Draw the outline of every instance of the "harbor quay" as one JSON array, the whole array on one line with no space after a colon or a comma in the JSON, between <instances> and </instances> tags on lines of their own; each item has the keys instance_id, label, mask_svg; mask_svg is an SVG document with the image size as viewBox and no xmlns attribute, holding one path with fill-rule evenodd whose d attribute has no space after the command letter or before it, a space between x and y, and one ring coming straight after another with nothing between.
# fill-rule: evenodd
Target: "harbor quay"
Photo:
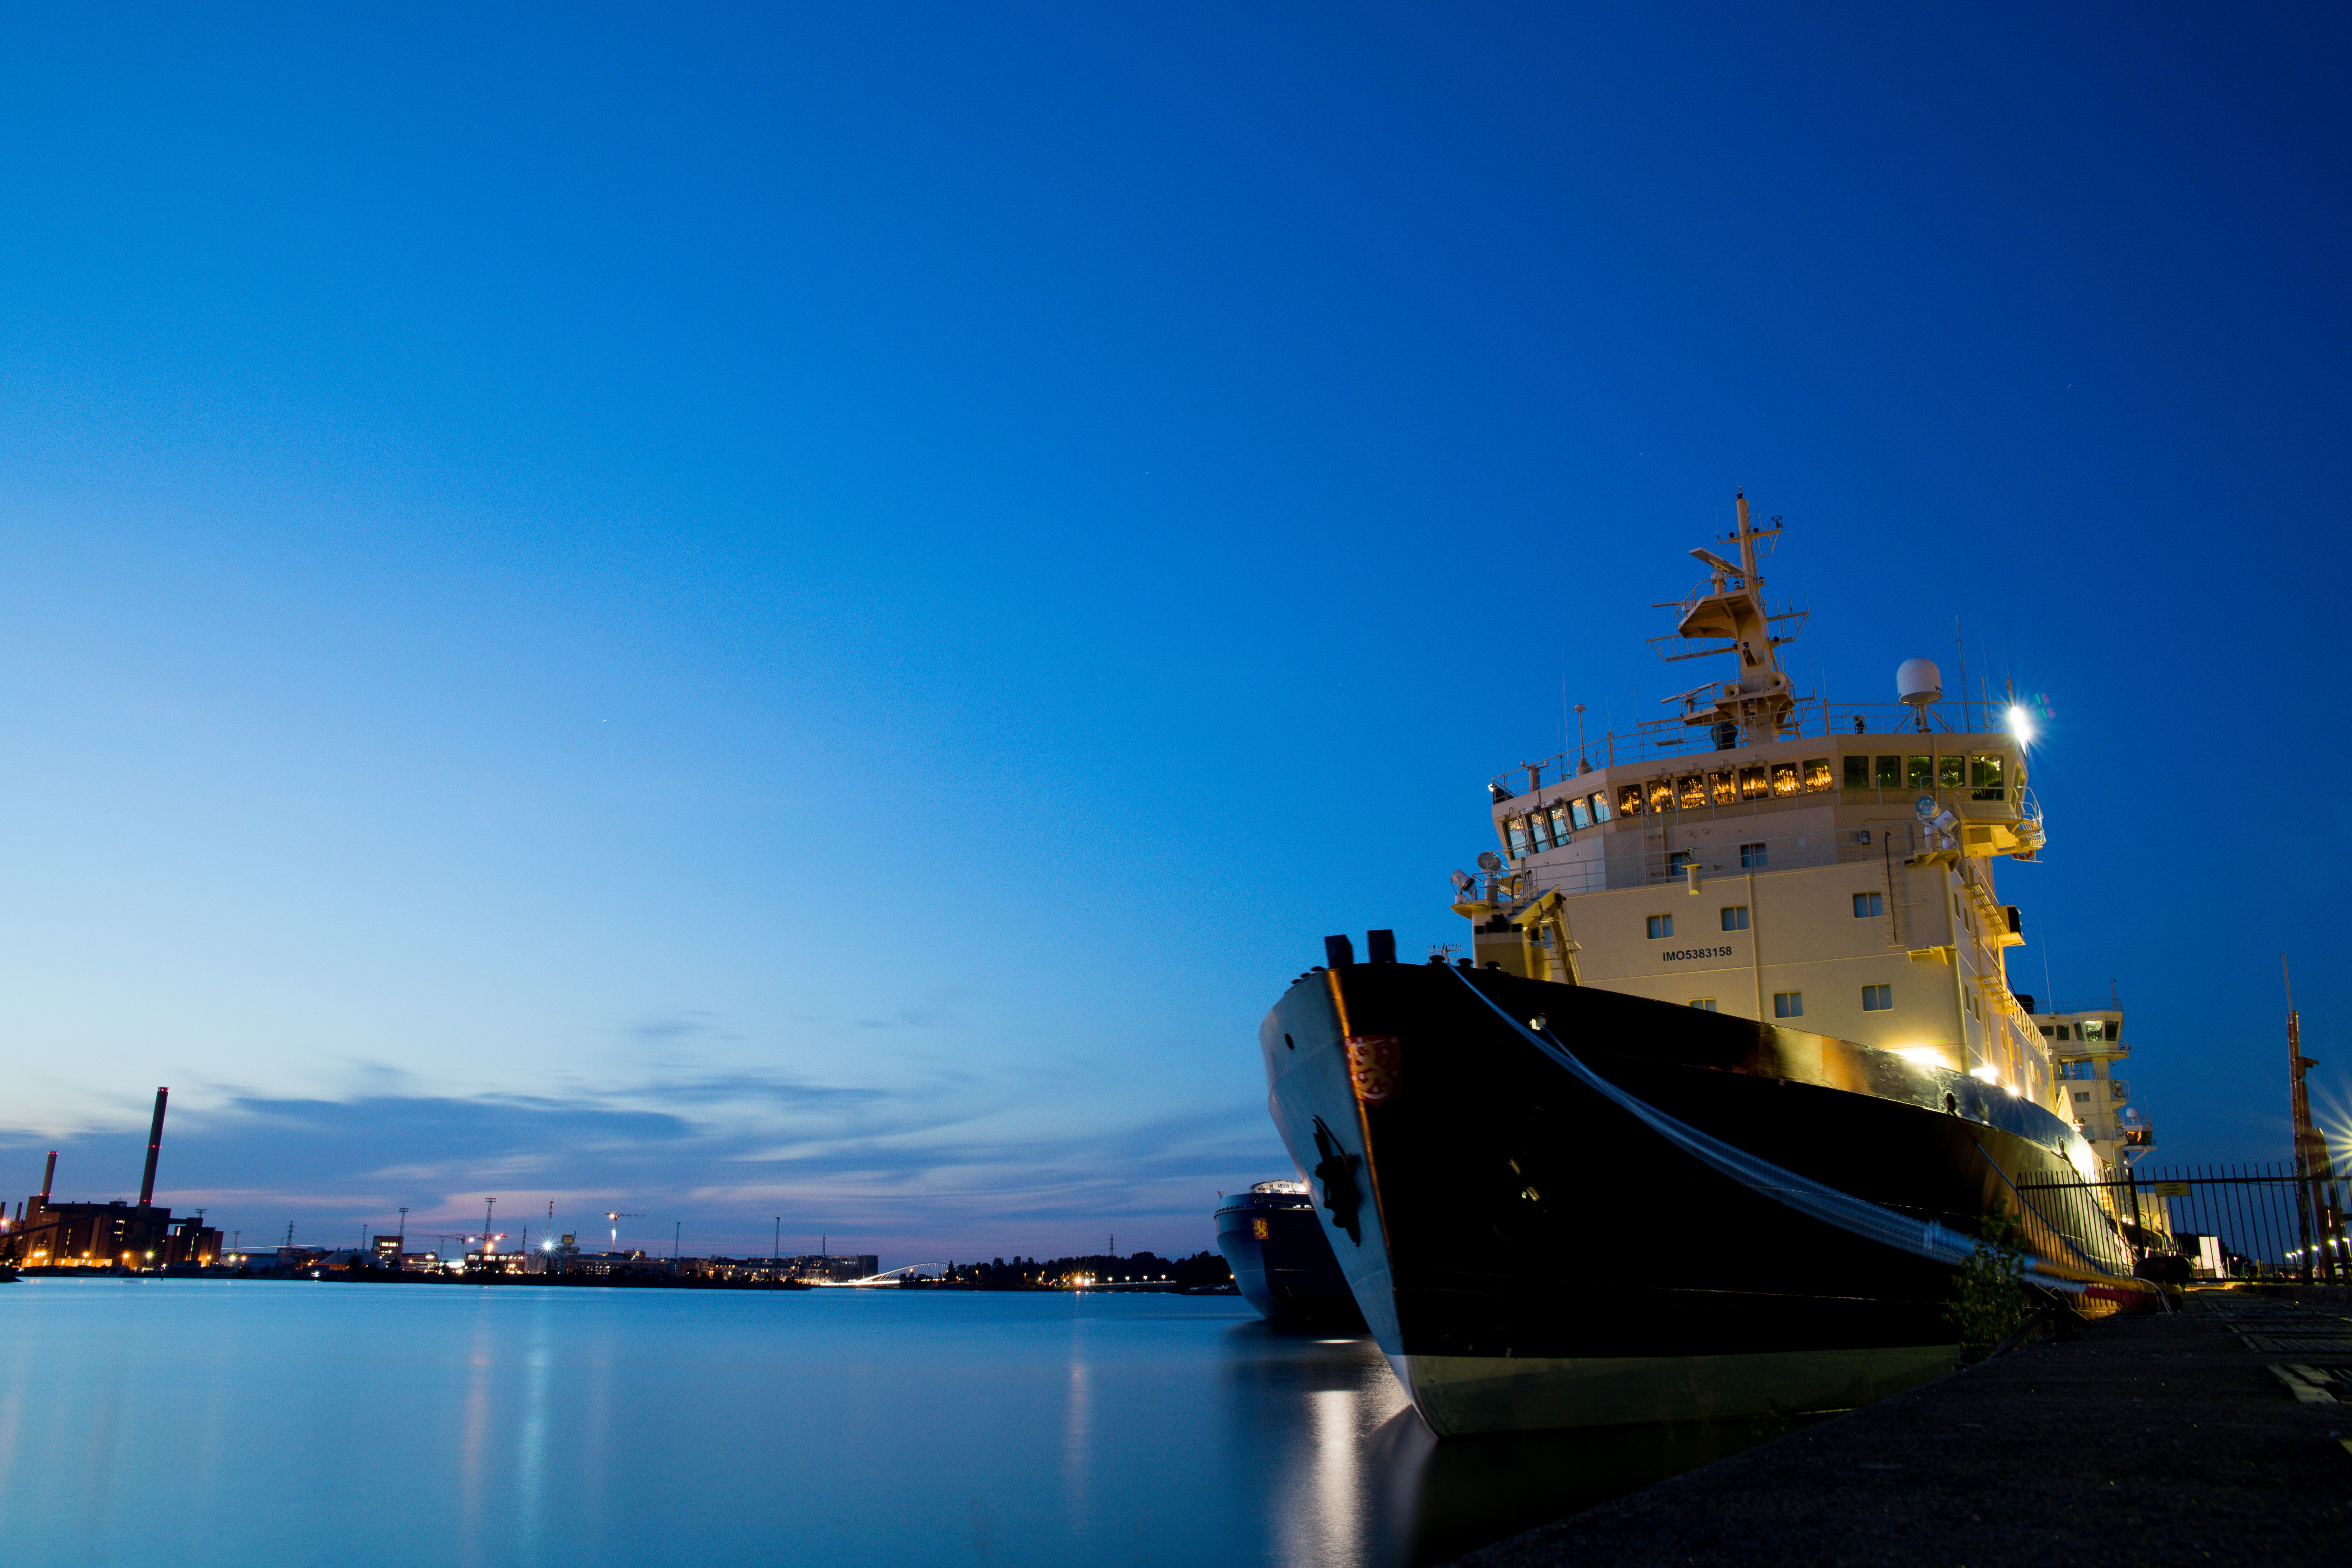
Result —
<instances>
[{"instance_id":1,"label":"harbor quay","mask_svg":"<svg viewBox=\"0 0 2352 1568\"><path fill-rule=\"evenodd\" d=\"M2173 1310L2066 1324L2065 1337L2046 1339L1461 1557L1457 1568L1906 1563L1982 1565L2128 1556L2135 1563L2341 1563L2352 1500L2352 1289L2201 1284L2170 1295Z\"/></svg>"}]
</instances>

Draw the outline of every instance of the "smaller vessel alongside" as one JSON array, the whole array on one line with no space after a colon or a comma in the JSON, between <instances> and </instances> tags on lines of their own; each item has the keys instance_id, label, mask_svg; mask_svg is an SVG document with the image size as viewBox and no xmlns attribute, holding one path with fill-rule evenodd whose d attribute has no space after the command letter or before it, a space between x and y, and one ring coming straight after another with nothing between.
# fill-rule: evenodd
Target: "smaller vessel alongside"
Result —
<instances>
[{"instance_id":1,"label":"smaller vessel alongside","mask_svg":"<svg viewBox=\"0 0 2352 1568\"><path fill-rule=\"evenodd\" d=\"M1309 1186L1304 1182L1279 1180L1258 1183L1220 1206L1215 1215L1219 1249L1232 1270L1241 1294L1270 1322L1285 1326L1361 1328L1363 1321L1345 1276L1318 1219Z\"/></svg>"}]
</instances>

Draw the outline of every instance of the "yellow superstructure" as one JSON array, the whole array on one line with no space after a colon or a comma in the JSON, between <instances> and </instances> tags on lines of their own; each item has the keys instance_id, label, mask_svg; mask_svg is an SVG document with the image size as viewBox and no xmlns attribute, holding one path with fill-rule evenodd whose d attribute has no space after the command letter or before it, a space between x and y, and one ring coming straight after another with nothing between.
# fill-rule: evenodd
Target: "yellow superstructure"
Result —
<instances>
[{"instance_id":1,"label":"yellow superstructure","mask_svg":"<svg viewBox=\"0 0 2352 1568\"><path fill-rule=\"evenodd\" d=\"M1713 572L1709 583L1679 605L1667 658L1736 657L1740 674L1681 693L1678 716L1581 747L1493 784L1497 853L1481 857L1484 879L1455 874L1477 963L1786 1024L1971 1073L2075 1120L2073 1088L2061 1089L2050 1039L2008 985L2004 954L2027 940L2023 921L1994 879L2000 858L2034 859L2043 841L2042 817L2028 786L2027 739L1969 704L1943 702L1939 672L1922 659L1904 666L1905 702L1852 706L1795 697L1775 655L1802 615L1766 610L1757 546L1779 531L1753 529L1742 498L1732 556L1692 551Z\"/></svg>"}]
</instances>

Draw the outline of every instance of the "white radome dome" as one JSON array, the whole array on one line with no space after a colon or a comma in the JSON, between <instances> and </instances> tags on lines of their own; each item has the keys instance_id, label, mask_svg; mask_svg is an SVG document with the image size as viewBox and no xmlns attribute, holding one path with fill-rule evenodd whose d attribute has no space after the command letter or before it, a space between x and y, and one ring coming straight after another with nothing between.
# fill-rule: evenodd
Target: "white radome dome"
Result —
<instances>
[{"instance_id":1,"label":"white radome dome","mask_svg":"<svg viewBox=\"0 0 2352 1568\"><path fill-rule=\"evenodd\" d=\"M1933 661L1923 658L1914 658L1902 662L1896 673L1898 694L1906 703L1932 703L1942 699L1941 671Z\"/></svg>"}]
</instances>

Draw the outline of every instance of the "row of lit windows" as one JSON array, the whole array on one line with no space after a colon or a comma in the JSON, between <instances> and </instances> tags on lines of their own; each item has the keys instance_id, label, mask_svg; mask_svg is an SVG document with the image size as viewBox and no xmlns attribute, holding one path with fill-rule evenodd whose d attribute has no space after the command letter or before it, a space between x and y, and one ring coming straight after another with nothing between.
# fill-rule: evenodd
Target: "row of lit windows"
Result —
<instances>
[{"instance_id":1,"label":"row of lit windows","mask_svg":"<svg viewBox=\"0 0 2352 1568\"><path fill-rule=\"evenodd\" d=\"M1879 984L1861 987L1862 1007L1864 1012L1892 1010L1892 985ZM1804 1014L1803 993L1794 991L1773 994L1774 1016L1778 1018L1801 1017ZM1687 1005L1693 1008L1712 1012L1718 1011L1717 998L1708 997L1694 999Z\"/></svg>"},{"instance_id":2,"label":"row of lit windows","mask_svg":"<svg viewBox=\"0 0 2352 1568\"><path fill-rule=\"evenodd\" d=\"M2071 1025L2040 1026L2041 1032L2045 1037L2059 1040L2098 1041L2116 1041L2120 1039L2120 1019L2090 1019Z\"/></svg>"},{"instance_id":3,"label":"row of lit windows","mask_svg":"<svg viewBox=\"0 0 2352 1568\"><path fill-rule=\"evenodd\" d=\"M1852 895L1853 914L1856 918L1871 918L1884 915L1884 895L1877 891ZM1725 931L1747 931L1750 927L1749 906L1722 906L1719 910L1720 929ZM1675 935L1674 916L1670 913L1645 916L1646 937L1650 940L1670 939Z\"/></svg>"},{"instance_id":4,"label":"row of lit windows","mask_svg":"<svg viewBox=\"0 0 2352 1568\"><path fill-rule=\"evenodd\" d=\"M1736 805L1741 802L1832 790L1837 784L1829 757L1689 773L1618 786L1613 796L1606 791L1562 800L1506 819L1506 830L1515 857L1568 843L1570 833L1622 816L1632 816ZM1843 783L1845 789L1972 791L1976 800L2002 799L2005 758L1995 754L1843 756Z\"/></svg>"}]
</instances>

